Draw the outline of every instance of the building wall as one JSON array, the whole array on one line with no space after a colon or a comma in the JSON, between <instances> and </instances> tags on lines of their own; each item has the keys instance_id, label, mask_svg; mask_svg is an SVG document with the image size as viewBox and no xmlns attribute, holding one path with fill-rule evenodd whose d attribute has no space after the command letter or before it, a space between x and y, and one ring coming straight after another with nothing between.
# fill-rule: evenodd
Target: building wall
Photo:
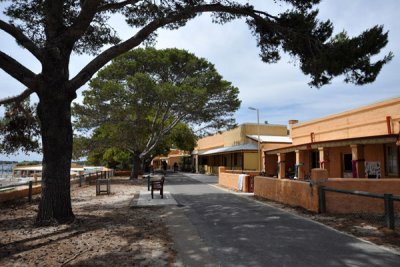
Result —
<instances>
[{"instance_id":1,"label":"building wall","mask_svg":"<svg viewBox=\"0 0 400 267\"><path fill-rule=\"evenodd\" d=\"M264 198L293 206L298 206L313 212L318 212L319 208L319 194L318 186L314 185L310 187L310 183L293 180L264 177L256 176L254 182L254 192L255 196ZM343 214L362 213L370 213L383 214L384 210L384 204L382 199L377 199L330 192L326 192L326 207L328 213L339 213ZM330 178L326 182L319 184L328 187L347 190L353 190L381 194L385 193L400 196L400 179L352 179ZM396 213L400 212L400 202L395 202L394 206Z\"/></svg>"},{"instance_id":2,"label":"building wall","mask_svg":"<svg viewBox=\"0 0 400 267\"><path fill-rule=\"evenodd\" d=\"M200 171L198 172L207 174L212 175L218 175L219 173L218 171L219 165L212 166L210 165L203 165L199 166Z\"/></svg>"},{"instance_id":3,"label":"building wall","mask_svg":"<svg viewBox=\"0 0 400 267\"><path fill-rule=\"evenodd\" d=\"M237 128L227 131L223 133L223 138L224 146L226 147L239 145L244 143L244 139L243 137L245 133L245 128L242 126L244 125L239 125Z\"/></svg>"},{"instance_id":4,"label":"building wall","mask_svg":"<svg viewBox=\"0 0 400 267\"><path fill-rule=\"evenodd\" d=\"M258 176L254 178L254 193L256 196L272 200L293 206L297 206L302 207L310 211L317 212L318 210L318 191L316 187L310 187L309 183L298 181L293 180L264 177Z\"/></svg>"},{"instance_id":5,"label":"building wall","mask_svg":"<svg viewBox=\"0 0 400 267\"><path fill-rule=\"evenodd\" d=\"M216 135L209 136L202 138L197 141L197 147L194 149L199 151L206 150L221 147L225 146L224 145L224 138L222 134L214 134Z\"/></svg>"},{"instance_id":6,"label":"building wall","mask_svg":"<svg viewBox=\"0 0 400 267\"><path fill-rule=\"evenodd\" d=\"M198 140L196 150L200 151L207 150L214 148L234 146L252 142L256 142L249 139L247 135L258 135L258 128L257 124L253 124L249 123L240 125L236 128L222 133L211 136L205 137ZM260 124L260 135L285 136L287 135L287 127L284 125Z\"/></svg>"},{"instance_id":7,"label":"building wall","mask_svg":"<svg viewBox=\"0 0 400 267\"><path fill-rule=\"evenodd\" d=\"M225 167L220 167L219 170L218 181L219 185L223 186L236 191L238 190L239 180L239 175L244 174L246 175L243 180L242 185L243 185L242 190L244 192L252 192L252 187L250 183L255 176L258 175L258 172L252 171L242 171L226 170Z\"/></svg>"},{"instance_id":8,"label":"building wall","mask_svg":"<svg viewBox=\"0 0 400 267\"><path fill-rule=\"evenodd\" d=\"M291 144L283 143L261 143L261 150L264 151L286 147ZM255 143L257 143L256 141Z\"/></svg>"},{"instance_id":9,"label":"building wall","mask_svg":"<svg viewBox=\"0 0 400 267\"><path fill-rule=\"evenodd\" d=\"M277 177L277 163L278 159L277 155L266 155L265 162L264 160L265 165L264 166L265 170L265 174L268 176L273 177Z\"/></svg>"},{"instance_id":10,"label":"building wall","mask_svg":"<svg viewBox=\"0 0 400 267\"><path fill-rule=\"evenodd\" d=\"M333 192L326 192L326 204L327 212L332 213L359 213L363 212L372 213L383 214L384 210L384 201L380 199L369 198L344 194L340 194ZM329 179L323 186L340 189L361 191L380 194L386 194L384 193L400 196L400 180L396 179ZM396 212L400 212L400 203L397 202L395 206Z\"/></svg>"},{"instance_id":11,"label":"building wall","mask_svg":"<svg viewBox=\"0 0 400 267\"><path fill-rule=\"evenodd\" d=\"M381 177L383 178L388 177L385 172L385 156L384 145L380 144L375 144L377 145L366 145L364 148L365 161L375 161L380 162L381 168ZM400 154L397 155L400 156Z\"/></svg>"},{"instance_id":12,"label":"building wall","mask_svg":"<svg viewBox=\"0 0 400 267\"><path fill-rule=\"evenodd\" d=\"M169 170L173 170L175 162L176 163L178 164L178 166L182 164L182 157L169 157L167 163L167 167Z\"/></svg>"},{"instance_id":13,"label":"building wall","mask_svg":"<svg viewBox=\"0 0 400 267\"><path fill-rule=\"evenodd\" d=\"M241 175L242 174L233 173L229 173L225 172L225 168L221 167L219 168L218 181L219 185L226 187L233 190L238 191L239 185L239 175ZM246 175L242 181L242 192L248 192L250 191L249 184L249 175Z\"/></svg>"},{"instance_id":14,"label":"building wall","mask_svg":"<svg viewBox=\"0 0 400 267\"><path fill-rule=\"evenodd\" d=\"M258 135L258 124L242 124L236 128L229 131L223 132L224 140L224 145L225 147L238 145L251 142L258 143L248 139L247 135ZM260 124L260 135L284 136L288 135L287 134L287 127L284 125Z\"/></svg>"},{"instance_id":15,"label":"building wall","mask_svg":"<svg viewBox=\"0 0 400 267\"><path fill-rule=\"evenodd\" d=\"M329 162L327 166L328 172L330 178L338 178L346 176L343 171L343 154L351 154L351 150L350 146L344 146L342 147L337 147L329 148ZM365 161L369 161L380 162L381 168L381 178L388 177L385 173L385 167L384 144L373 144L369 145L364 145L364 157ZM352 175L350 173L346 175ZM345 178L351 178L350 176Z\"/></svg>"},{"instance_id":16,"label":"building wall","mask_svg":"<svg viewBox=\"0 0 400 267\"><path fill-rule=\"evenodd\" d=\"M244 170L257 170L258 168L258 154L256 153L244 153Z\"/></svg>"},{"instance_id":17,"label":"building wall","mask_svg":"<svg viewBox=\"0 0 400 267\"><path fill-rule=\"evenodd\" d=\"M311 141L310 133L314 133L314 141L317 142L352 138L373 136L388 135L388 129L386 117L391 115L390 126L391 132L396 134L400 132L400 98L395 98L390 100L374 104L360 108L326 117L308 122L293 125L292 132L293 145L298 145L312 142Z\"/></svg>"}]
</instances>

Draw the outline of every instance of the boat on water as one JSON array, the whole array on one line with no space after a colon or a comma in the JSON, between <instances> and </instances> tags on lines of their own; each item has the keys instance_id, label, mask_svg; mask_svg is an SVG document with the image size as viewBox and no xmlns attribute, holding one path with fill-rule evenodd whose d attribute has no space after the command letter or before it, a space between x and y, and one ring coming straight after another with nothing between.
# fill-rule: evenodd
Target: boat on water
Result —
<instances>
[{"instance_id":1,"label":"boat on water","mask_svg":"<svg viewBox=\"0 0 400 267\"><path fill-rule=\"evenodd\" d=\"M21 184L25 184L30 181L34 181L36 182L41 180L42 172L42 165L31 165L29 166L14 166L11 171L4 175L0 177L0 187L7 187L11 185L17 186ZM77 176L96 172L103 171L108 171L109 169L105 167L101 166L83 166L72 164L70 171L71 178L77 177Z\"/></svg>"}]
</instances>

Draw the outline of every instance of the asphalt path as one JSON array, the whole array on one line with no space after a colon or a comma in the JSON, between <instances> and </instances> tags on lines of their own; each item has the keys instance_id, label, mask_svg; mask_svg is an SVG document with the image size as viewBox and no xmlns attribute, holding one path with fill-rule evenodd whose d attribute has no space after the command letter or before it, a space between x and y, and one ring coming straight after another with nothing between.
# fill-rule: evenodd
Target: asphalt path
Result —
<instances>
[{"instance_id":1,"label":"asphalt path","mask_svg":"<svg viewBox=\"0 0 400 267\"><path fill-rule=\"evenodd\" d=\"M199 175L169 174L166 179L165 190L169 191L178 204L169 208L169 227L172 233L179 260L177 265L184 266L299 266L400 266L400 256L389 250L332 229L323 225L256 201L250 198L241 196L215 187L216 177Z\"/></svg>"}]
</instances>

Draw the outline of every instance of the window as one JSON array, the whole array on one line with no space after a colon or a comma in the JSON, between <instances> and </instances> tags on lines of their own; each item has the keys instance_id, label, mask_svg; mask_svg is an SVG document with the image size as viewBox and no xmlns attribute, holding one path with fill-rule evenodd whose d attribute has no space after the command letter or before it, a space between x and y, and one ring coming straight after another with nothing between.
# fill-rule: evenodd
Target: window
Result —
<instances>
[{"instance_id":1,"label":"window","mask_svg":"<svg viewBox=\"0 0 400 267\"><path fill-rule=\"evenodd\" d=\"M385 156L386 160L385 167L387 175L392 175L394 176L398 175L398 153L397 146L394 144L386 144L385 147Z\"/></svg>"},{"instance_id":2,"label":"window","mask_svg":"<svg viewBox=\"0 0 400 267\"><path fill-rule=\"evenodd\" d=\"M311 168L320 168L319 151L312 151L311 154Z\"/></svg>"},{"instance_id":3,"label":"window","mask_svg":"<svg viewBox=\"0 0 400 267\"><path fill-rule=\"evenodd\" d=\"M237 164L238 160L237 153L234 153L233 156L233 165L235 166L239 165Z\"/></svg>"},{"instance_id":4,"label":"window","mask_svg":"<svg viewBox=\"0 0 400 267\"><path fill-rule=\"evenodd\" d=\"M222 166L227 166L227 160L228 162L227 157L226 155L222 155Z\"/></svg>"},{"instance_id":5,"label":"window","mask_svg":"<svg viewBox=\"0 0 400 267\"><path fill-rule=\"evenodd\" d=\"M346 172L352 172L352 154L344 154L343 157L343 171Z\"/></svg>"}]
</instances>

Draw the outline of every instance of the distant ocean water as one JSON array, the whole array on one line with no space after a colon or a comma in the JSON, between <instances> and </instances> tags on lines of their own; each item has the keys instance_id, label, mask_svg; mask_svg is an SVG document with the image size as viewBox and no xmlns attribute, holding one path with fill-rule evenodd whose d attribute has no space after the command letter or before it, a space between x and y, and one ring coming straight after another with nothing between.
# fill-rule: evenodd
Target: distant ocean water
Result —
<instances>
[{"instance_id":1,"label":"distant ocean water","mask_svg":"<svg viewBox=\"0 0 400 267\"><path fill-rule=\"evenodd\" d=\"M14 168L15 164L1 163L0 164L0 176L5 175L12 174L13 166Z\"/></svg>"},{"instance_id":2,"label":"distant ocean water","mask_svg":"<svg viewBox=\"0 0 400 267\"><path fill-rule=\"evenodd\" d=\"M6 163L0 162L0 188L5 187L3 186L17 185L19 184L28 182L30 179L31 178L25 178L13 177L12 174L13 169L16 164L17 163Z\"/></svg>"}]
</instances>

